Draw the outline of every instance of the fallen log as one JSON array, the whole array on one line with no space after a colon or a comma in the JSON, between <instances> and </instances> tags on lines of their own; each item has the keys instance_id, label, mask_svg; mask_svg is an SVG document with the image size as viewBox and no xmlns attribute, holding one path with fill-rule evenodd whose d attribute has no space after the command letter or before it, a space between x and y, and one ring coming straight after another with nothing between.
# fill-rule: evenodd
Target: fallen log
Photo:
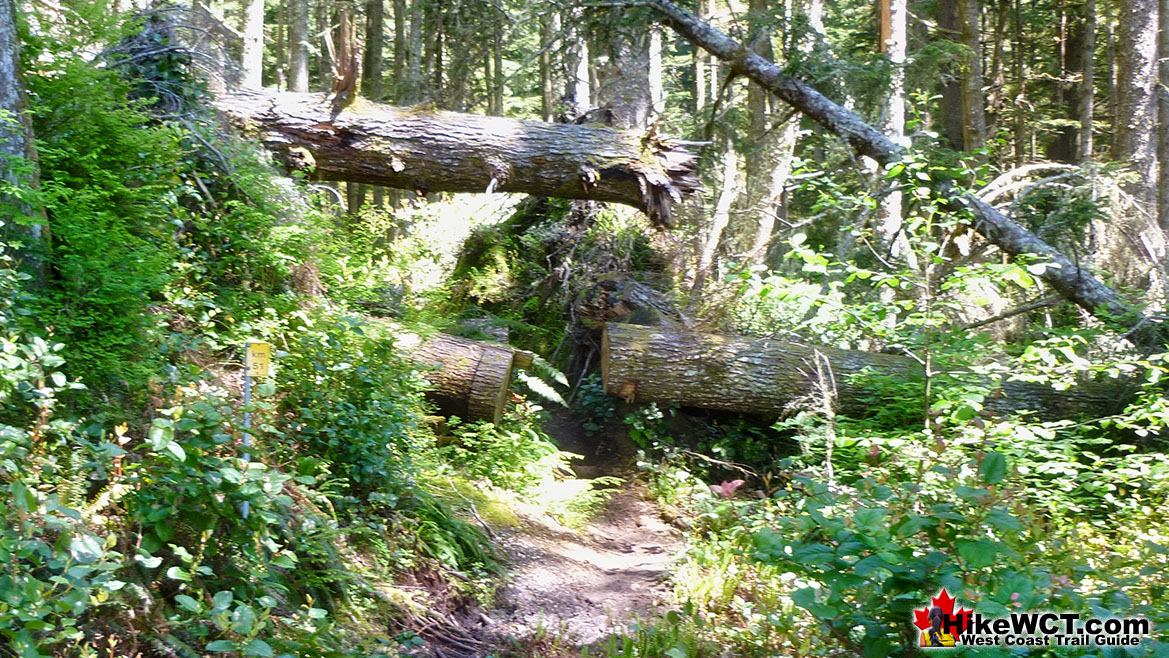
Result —
<instances>
[{"instance_id":1,"label":"fallen log","mask_svg":"<svg viewBox=\"0 0 1169 658\"><path fill-rule=\"evenodd\" d=\"M864 417L873 410L877 391L860 376L867 373L905 381L923 381L923 369L916 361L902 356L805 345L772 338L676 331L652 327L609 323L603 335L601 361L604 392L636 403L673 402L683 406L730 411L773 417L789 414L804 402L819 405L821 390L816 366L817 352L827 361L831 379L835 385L838 409L849 416ZM1033 411L1043 420L1104 416L1119 411L1125 404L1120 385L1085 382L1070 390L1058 391L1038 383L1005 381L995 382L983 406L997 415Z\"/></svg>"},{"instance_id":2,"label":"fallen log","mask_svg":"<svg viewBox=\"0 0 1169 658\"><path fill-rule=\"evenodd\" d=\"M624 274L606 273L595 278L592 284L579 292L574 301L574 309L582 324L590 330L600 332L607 323L615 323L660 326L666 328L681 328L690 326L691 321L681 313L667 296L653 288Z\"/></svg>"},{"instance_id":3,"label":"fallen log","mask_svg":"<svg viewBox=\"0 0 1169 658\"><path fill-rule=\"evenodd\" d=\"M341 110L319 95L238 90L218 96L216 107L247 132L258 132L261 140L291 161L305 156L296 148L308 153L313 175L324 180L338 180L429 192L516 192L541 196L615 202L639 208L658 226L671 227L671 205L700 187L694 154L687 151L683 142L599 126L550 123L382 105L360 100Z\"/></svg>"},{"instance_id":4,"label":"fallen log","mask_svg":"<svg viewBox=\"0 0 1169 658\"><path fill-rule=\"evenodd\" d=\"M446 416L458 416L464 420L480 420L499 421L505 406L517 351L507 346L437 333L424 338L400 329L395 331L395 345L413 362L427 369L423 375L434 387L426 394Z\"/></svg>"}]
</instances>

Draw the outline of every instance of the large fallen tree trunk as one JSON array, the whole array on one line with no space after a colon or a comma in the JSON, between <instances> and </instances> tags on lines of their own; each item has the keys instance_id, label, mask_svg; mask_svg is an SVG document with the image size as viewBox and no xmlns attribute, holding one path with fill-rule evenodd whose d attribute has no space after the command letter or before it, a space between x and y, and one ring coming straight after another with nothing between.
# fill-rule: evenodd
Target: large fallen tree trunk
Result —
<instances>
[{"instance_id":1,"label":"large fallen tree trunk","mask_svg":"<svg viewBox=\"0 0 1169 658\"><path fill-rule=\"evenodd\" d=\"M602 341L602 374L605 393L634 402L674 402L686 406L776 417L790 413L803 406L821 407L822 375L829 390L835 385L836 403L842 413L864 418L877 405L880 392L869 375L907 382L924 382L923 369L916 361L902 356L804 345L771 338L674 331L651 327L608 323ZM1079 417L1100 417L1119 411L1124 405L1121 385L1085 382L1070 390L1058 391L1039 383L1003 381L989 384L992 392L984 401L984 408L1000 415L1032 410L1045 420ZM974 382L987 383L973 375L968 375ZM816 368L819 357L826 367Z\"/></svg>"},{"instance_id":2,"label":"large fallen tree trunk","mask_svg":"<svg viewBox=\"0 0 1169 658\"><path fill-rule=\"evenodd\" d=\"M551 123L381 105L361 100L340 111L318 94L271 93L252 91L238 91L219 96L216 106L237 123L260 132L261 139L279 151L297 147L311 153L314 175L325 180L339 180L421 191L477 192L496 191L621 203L642 209L656 226L671 226L671 204L701 186L695 172L696 160L682 142L603 127Z\"/></svg>"},{"instance_id":3,"label":"large fallen tree trunk","mask_svg":"<svg viewBox=\"0 0 1169 658\"><path fill-rule=\"evenodd\" d=\"M629 0L627 4L650 7L663 15L678 33L730 65L732 73L743 75L772 92L790 105L849 142L854 148L884 165L899 160L906 151L857 115L835 103L804 82L786 74L781 67L734 40L693 14L667 0ZM1144 315L1127 303L1112 289L1050 245L986 203L969 194L959 194L948 179L933 180L937 194L947 199L952 210L968 209L973 217L972 227L991 242L1010 255L1037 254L1051 263L1039 276L1058 293L1108 323L1116 323L1129 328L1133 341L1146 350L1161 350L1166 345L1165 325Z\"/></svg>"},{"instance_id":4,"label":"large fallen tree trunk","mask_svg":"<svg viewBox=\"0 0 1169 658\"><path fill-rule=\"evenodd\" d=\"M437 333L425 338L395 327L395 344L410 360L426 369L423 375L434 387L426 394L445 415L458 417L464 420L485 420L499 422L506 403L513 367L520 367L515 363L518 357L523 362L527 354L503 345Z\"/></svg>"}]
</instances>

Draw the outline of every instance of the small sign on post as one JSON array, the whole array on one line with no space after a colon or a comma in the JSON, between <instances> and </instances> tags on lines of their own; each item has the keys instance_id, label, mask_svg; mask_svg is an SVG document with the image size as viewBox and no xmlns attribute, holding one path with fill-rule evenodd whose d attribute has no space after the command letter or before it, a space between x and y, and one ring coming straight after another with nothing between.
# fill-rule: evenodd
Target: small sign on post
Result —
<instances>
[{"instance_id":1,"label":"small sign on post","mask_svg":"<svg viewBox=\"0 0 1169 658\"><path fill-rule=\"evenodd\" d=\"M250 461L250 455L247 450L250 446L250 431L251 425L250 410L252 382L252 377L266 377L270 375L271 355L271 344L266 342L248 342L246 346L245 357L244 398L244 418L243 445L245 449L241 457L245 463ZM243 501L240 508L241 515L244 519L248 518L250 510L249 501Z\"/></svg>"},{"instance_id":2,"label":"small sign on post","mask_svg":"<svg viewBox=\"0 0 1169 658\"><path fill-rule=\"evenodd\" d=\"M246 375L249 377L266 377L270 374L271 352L271 344L264 342L250 342L247 344L246 357Z\"/></svg>"}]
</instances>

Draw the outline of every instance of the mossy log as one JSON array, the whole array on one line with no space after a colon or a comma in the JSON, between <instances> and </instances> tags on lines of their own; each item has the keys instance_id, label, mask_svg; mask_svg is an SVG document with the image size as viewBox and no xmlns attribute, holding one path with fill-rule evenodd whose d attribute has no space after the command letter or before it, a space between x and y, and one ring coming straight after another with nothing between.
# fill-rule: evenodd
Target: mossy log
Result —
<instances>
[{"instance_id":1,"label":"mossy log","mask_svg":"<svg viewBox=\"0 0 1169 658\"><path fill-rule=\"evenodd\" d=\"M869 415L879 394L859 376L866 373L908 382L923 381L923 369L916 361L902 356L805 345L771 338L678 331L651 327L609 323L602 338L602 373L605 392L636 403L673 402L686 406L776 417L790 413L802 404L819 405L820 387L815 354L822 354L828 365L820 370L835 383L837 406L841 412L858 418ZM1085 382L1069 390L1059 391L1038 383L1003 381L995 383L983 406L997 415L1033 410L1043 420L1103 416L1118 411L1126 397L1122 385Z\"/></svg>"},{"instance_id":2,"label":"mossy log","mask_svg":"<svg viewBox=\"0 0 1169 658\"><path fill-rule=\"evenodd\" d=\"M216 107L248 132L259 132L260 138L292 164L295 159L320 179L356 182L427 192L516 192L540 196L615 202L640 208L655 225L671 227L671 205L700 187L694 154L686 150L684 142L600 126L563 124L437 111L417 107L399 108L360 100L342 110L319 94L274 93L242 90L218 96Z\"/></svg>"}]
</instances>

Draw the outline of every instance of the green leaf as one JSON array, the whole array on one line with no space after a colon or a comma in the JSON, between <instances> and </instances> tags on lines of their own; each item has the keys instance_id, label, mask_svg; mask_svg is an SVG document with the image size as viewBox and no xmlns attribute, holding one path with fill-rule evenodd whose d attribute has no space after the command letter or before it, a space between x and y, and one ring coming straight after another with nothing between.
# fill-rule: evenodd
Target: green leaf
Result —
<instances>
[{"instance_id":1,"label":"green leaf","mask_svg":"<svg viewBox=\"0 0 1169 658\"><path fill-rule=\"evenodd\" d=\"M995 542L987 539L982 539L975 541L969 541L958 543L958 552L961 557L972 568L981 568L989 566L994 563L994 560L997 553L997 546Z\"/></svg>"},{"instance_id":2,"label":"green leaf","mask_svg":"<svg viewBox=\"0 0 1169 658\"><path fill-rule=\"evenodd\" d=\"M235 642L228 640L217 640L209 643L205 646L205 651L216 652L227 652L234 651L236 648Z\"/></svg>"},{"instance_id":3,"label":"green leaf","mask_svg":"<svg viewBox=\"0 0 1169 658\"><path fill-rule=\"evenodd\" d=\"M73 538L70 543L69 551L73 558L83 564L89 564L99 559L103 554L102 542L96 536L85 534L81 534Z\"/></svg>"},{"instance_id":4,"label":"green leaf","mask_svg":"<svg viewBox=\"0 0 1169 658\"><path fill-rule=\"evenodd\" d=\"M244 647L243 652L245 656L259 656L265 658L272 658L274 655L272 648L264 641L259 639L253 639Z\"/></svg>"},{"instance_id":5,"label":"green leaf","mask_svg":"<svg viewBox=\"0 0 1169 658\"><path fill-rule=\"evenodd\" d=\"M20 511L27 512L34 510L37 506L37 500L35 495L22 481L16 480L11 483L10 488L13 500Z\"/></svg>"},{"instance_id":6,"label":"green leaf","mask_svg":"<svg viewBox=\"0 0 1169 658\"><path fill-rule=\"evenodd\" d=\"M190 575L183 569L177 566L171 566L166 572L166 576L171 579L190 582L191 578Z\"/></svg>"},{"instance_id":7,"label":"green leaf","mask_svg":"<svg viewBox=\"0 0 1169 658\"><path fill-rule=\"evenodd\" d=\"M175 600L181 608L197 614L201 611L201 607L195 599L190 596L182 594L176 595Z\"/></svg>"},{"instance_id":8,"label":"green leaf","mask_svg":"<svg viewBox=\"0 0 1169 658\"><path fill-rule=\"evenodd\" d=\"M186 455L185 451L179 443L175 441L171 441L166 446L166 450L172 454L180 463L186 460Z\"/></svg>"},{"instance_id":9,"label":"green leaf","mask_svg":"<svg viewBox=\"0 0 1169 658\"><path fill-rule=\"evenodd\" d=\"M251 631L256 619L255 614L249 606L241 604L233 611L231 627L233 631L245 635Z\"/></svg>"},{"instance_id":10,"label":"green leaf","mask_svg":"<svg viewBox=\"0 0 1169 658\"><path fill-rule=\"evenodd\" d=\"M674 647L667 651L666 651L665 655L669 658L688 658L688 655L685 650L679 647Z\"/></svg>"},{"instance_id":11,"label":"green leaf","mask_svg":"<svg viewBox=\"0 0 1169 658\"><path fill-rule=\"evenodd\" d=\"M979 474L988 484L995 484L1001 481L1005 477L1007 469L1007 462L1005 456L1001 453L996 451L986 454L981 461L979 468Z\"/></svg>"},{"instance_id":12,"label":"green leaf","mask_svg":"<svg viewBox=\"0 0 1169 658\"><path fill-rule=\"evenodd\" d=\"M233 592L229 590L218 591L213 597L212 601L214 609L219 610L227 609L233 601Z\"/></svg>"}]
</instances>

